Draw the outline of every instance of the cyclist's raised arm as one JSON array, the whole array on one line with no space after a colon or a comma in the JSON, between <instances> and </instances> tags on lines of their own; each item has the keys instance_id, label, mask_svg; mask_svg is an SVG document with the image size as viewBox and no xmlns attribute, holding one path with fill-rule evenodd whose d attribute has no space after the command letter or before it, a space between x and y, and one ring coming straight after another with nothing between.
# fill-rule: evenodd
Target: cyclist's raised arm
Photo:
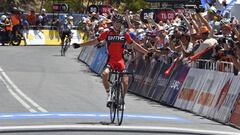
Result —
<instances>
[{"instance_id":1,"label":"cyclist's raised arm","mask_svg":"<svg viewBox=\"0 0 240 135\"><path fill-rule=\"evenodd\" d=\"M142 53L147 55L148 53L149 52L140 45L133 40L131 38L130 34L127 32L125 35L127 43L131 45L132 47L133 45L133 48Z\"/></svg>"},{"instance_id":2,"label":"cyclist's raised arm","mask_svg":"<svg viewBox=\"0 0 240 135\"><path fill-rule=\"evenodd\" d=\"M80 47L85 46L90 46L95 45L99 43L99 40L97 39L92 39L94 40L90 40L84 43L82 43L81 42Z\"/></svg>"},{"instance_id":3,"label":"cyclist's raised arm","mask_svg":"<svg viewBox=\"0 0 240 135\"><path fill-rule=\"evenodd\" d=\"M74 48L78 48L84 46L90 46L99 44L99 43L107 38L108 32L109 31L104 31L106 32L101 33L98 38L88 41L84 43L79 44L75 43L73 44Z\"/></svg>"},{"instance_id":4,"label":"cyclist's raised arm","mask_svg":"<svg viewBox=\"0 0 240 135\"><path fill-rule=\"evenodd\" d=\"M133 42L129 45L132 45L134 49L135 49L140 52L146 55L148 54L148 51L141 46L137 43L135 41L131 41Z\"/></svg>"}]
</instances>

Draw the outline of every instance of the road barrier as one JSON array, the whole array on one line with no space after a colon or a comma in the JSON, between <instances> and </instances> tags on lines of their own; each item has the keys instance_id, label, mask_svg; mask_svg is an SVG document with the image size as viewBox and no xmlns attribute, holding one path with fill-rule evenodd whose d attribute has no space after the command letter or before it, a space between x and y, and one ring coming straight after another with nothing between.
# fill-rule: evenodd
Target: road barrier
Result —
<instances>
[{"instance_id":1,"label":"road barrier","mask_svg":"<svg viewBox=\"0 0 240 135\"><path fill-rule=\"evenodd\" d=\"M22 32L25 40L25 45L60 45L61 41L59 34L60 33L56 30L27 30L29 31L24 31ZM73 36L71 40L71 43L79 43L83 42L84 38L84 33L77 30L72 30ZM24 45L23 41L21 44L22 45Z\"/></svg>"},{"instance_id":2,"label":"road barrier","mask_svg":"<svg viewBox=\"0 0 240 135\"><path fill-rule=\"evenodd\" d=\"M169 106L173 106L180 109L189 111L196 114L227 124L234 125L240 128L240 76L234 76L233 72L233 66L231 63L221 62L214 63L208 60L198 60L190 65L182 64L177 66L169 76L165 76L164 73L170 66L170 64L166 64L162 61L150 60L145 60L141 58L136 66L131 62L129 62L127 67L130 72L135 70L134 80L129 87L129 91L136 94L167 105ZM92 47L83 47L78 59L88 65L90 69L100 76L107 61L107 51L106 47L99 48L91 46ZM223 71L223 68L225 72L221 72L217 70Z\"/></svg>"}]
</instances>

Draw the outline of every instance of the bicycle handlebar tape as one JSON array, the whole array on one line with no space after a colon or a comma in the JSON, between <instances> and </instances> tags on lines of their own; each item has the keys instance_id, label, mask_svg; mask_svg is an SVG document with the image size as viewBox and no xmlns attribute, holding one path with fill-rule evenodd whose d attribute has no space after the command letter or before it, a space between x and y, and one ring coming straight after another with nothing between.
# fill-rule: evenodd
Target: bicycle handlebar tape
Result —
<instances>
[{"instance_id":1,"label":"bicycle handlebar tape","mask_svg":"<svg viewBox=\"0 0 240 135\"><path fill-rule=\"evenodd\" d=\"M193 61L197 59L209 51L214 47L212 46L213 47L209 47L202 51L190 57L190 60Z\"/></svg>"},{"instance_id":2,"label":"bicycle handlebar tape","mask_svg":"<svg viewBox=\"0 0 240 135\"><path fill-rule=\"evenodd\" d=\"M73 43L73 48L76 49L80 47L80 44L76 43Z\"/></svg>"},{"instance_id":3,"label":"bicycle handlebar tape","mask_svg":"<svg viewBox=\"0 0 240 135\"><path fill-rule=\"evenodd\" d=\"M164 73L165 76L168 77L176 65L179 60L179 56L171 65Z\"/></svg>"}]
</instances>

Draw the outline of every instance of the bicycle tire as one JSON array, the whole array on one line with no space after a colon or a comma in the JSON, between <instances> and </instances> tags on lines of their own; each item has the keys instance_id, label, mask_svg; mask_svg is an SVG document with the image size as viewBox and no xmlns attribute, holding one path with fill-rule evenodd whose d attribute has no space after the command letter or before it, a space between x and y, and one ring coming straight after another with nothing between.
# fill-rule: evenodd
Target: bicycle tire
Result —
<instances>
[{"instance_id":1,"label":"bicycle tire","mask_svg":"<svg viewBox=\"0 0 240 135\"><path fill-rule=\"evenodd\" d=\"M21 38L22 39L20 35L18 34L16 34L13 38L12 40L11 38L11 43L10 44L14 46L19 46L21 42Z\"/></svg>"},{"instance_id":2,"label":"bicycle tire","mask_svg":"<svg viewBox=\"0 0 240 135\"><path fill-rule=\"evenodd\" d=\"M118 125L120 126L122 124L124 112L124 93L122 83L118 84L118 89L116 90L117 92L117 117Z\"/></svg>"},{"instance_id":3,"label":"bicycle tire","mask_svg":"<svg viewBox=\"0 0 240 135\"><path fill-rule=\"evenodd\" d=\"M61 56L65 56L64 47L63 45L61 48Z\"/></svg>"},{"instance_id":4,"label":"bicycle tire","mask_svg":"<svg viewBox=\"0 0 240 135\"><path fill-rule=\"evenodd\" d=\"M64 45L62 51L62 56L65 56L68 49L68 47L70 43L68 38L64 41Z\"/></svg>"},{"instance_id":5,"label":"bicycle tire","mask_svg":"<svg viewBox=\"0 0 240 135\"><path fill-rule=\"evenodd\" d=\"M117 110L116 105L116 101L115 103L116 99L116 92L117 92L115 88L116 88L115 85L113 85L110 92L111 92L111 100L112 102L110 106L110 117L111 123L114 123L116 116L116 108Z\"/></svg>"}]
</instances>

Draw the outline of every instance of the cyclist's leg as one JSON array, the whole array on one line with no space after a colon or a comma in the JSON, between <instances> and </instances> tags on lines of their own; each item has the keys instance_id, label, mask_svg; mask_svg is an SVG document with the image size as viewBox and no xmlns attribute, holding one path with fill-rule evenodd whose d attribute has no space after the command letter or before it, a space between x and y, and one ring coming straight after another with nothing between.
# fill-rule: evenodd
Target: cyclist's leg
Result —
<instances>
[{"instance_id":1,"label":"cyclist's leg","mask_svg":"<svg viewBox=\"0 0 240 135\"><path fill-rule=\"evenodd\" d=\"M124 95L125 96L128 91L128 84L129 78L126 74L124 77L123 75L123 80L122 84L123 82Z\"/></svg>"},{"instance_id":2,"label":"cyclist's leg","mask_svg":"<svg viewBox=\"0 0 240 135\"><path fill-rule=\"evenodd\" d=\"M108 81L109 79L110 69L110 65L107 65L102 74L102 79L104 87L107 93L109 92L109 88L110 86Z\"/></svg>"},{"instance_id":3,"label":"cyclist's leg","mask_svg":"<svg viewBox=\"0 0 240 135\"><path fill-rule=\"evenodd\" d=\"M123 76L122 85L123 83L124 97L126 93L127 93L128 89L128 76L126 75ZM126 66L123 59L119 61L118 62L117 66L119 66L117 68L122 72L126 72Z\"/></svg>"},{"instance_id":4,"label":"cyclist's leg","mask_svg":"<svg viewBox=\"0 0 240 135\"><path fill-rule=\"evenodd\" d=\"M66 35L62 32L60 35L61 35L61 47L63 50L64 40Z\"/></svg>"}]
</instances>

